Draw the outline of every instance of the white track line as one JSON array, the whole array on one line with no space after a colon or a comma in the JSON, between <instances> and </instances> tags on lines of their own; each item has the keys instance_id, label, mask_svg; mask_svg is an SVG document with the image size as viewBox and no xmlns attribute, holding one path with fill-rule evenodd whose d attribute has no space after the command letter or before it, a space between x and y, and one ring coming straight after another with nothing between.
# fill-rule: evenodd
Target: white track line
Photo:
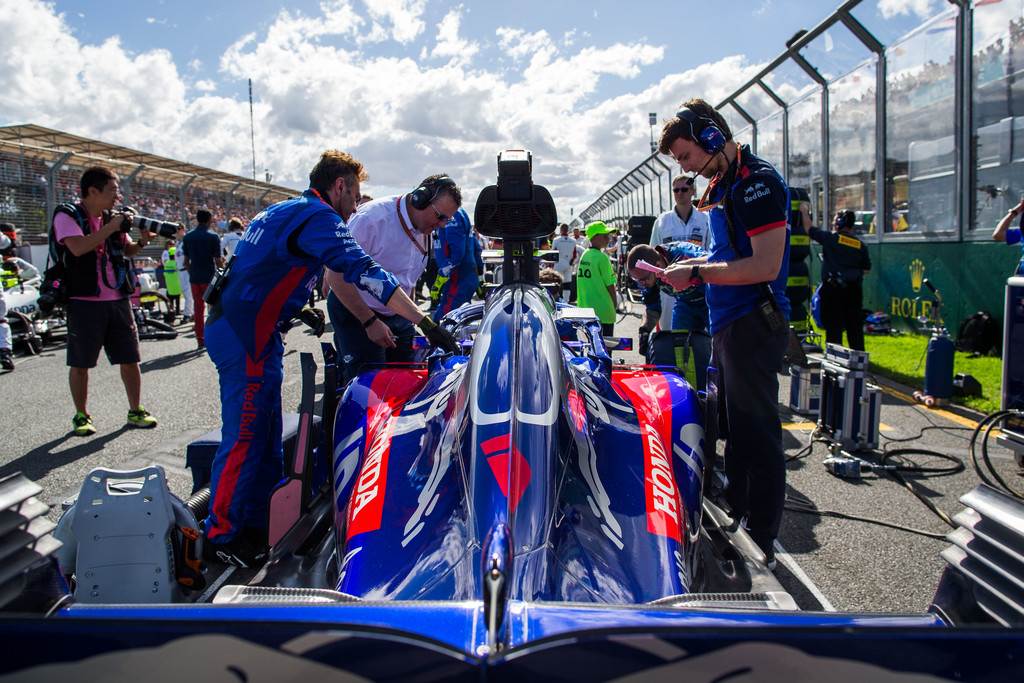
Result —
<instances>
[{"instance_id":1,"label":"white track line","mask_svg":"<svg viewBox=\"0 0 1024 683\"><path fill-rule=\"evenodd\" d=\"M824 611L831 612L837 611L835 608L809 577L783 547L777 539L774 543L777 559L782 562L819 602Z\"/></svg>"},{"instance_id":2,"label":"white track line","mask_svg":"<svg viewBox=\"0 0 1024 683\"><path fill-rule=\"evenodd\" d=\"M197 603L206 603L211 598L234 572L238 568L234 566L229 566L214 583L207 588L207 589L197 601Z\"/></svg>"}]
</instances>

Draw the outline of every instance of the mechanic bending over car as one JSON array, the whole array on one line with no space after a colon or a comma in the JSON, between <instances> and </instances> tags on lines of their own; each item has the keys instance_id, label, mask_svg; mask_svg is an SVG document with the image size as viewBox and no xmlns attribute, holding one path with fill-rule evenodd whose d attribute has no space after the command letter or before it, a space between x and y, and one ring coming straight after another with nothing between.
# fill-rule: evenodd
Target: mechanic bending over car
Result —
<instances>
[{"instance_id":1,"label":"mechanic bending over car","mask_svg":"<svg viewBox=\"0 0 1024 683\"><path fill-rule=\"evenodd\" d=\"M706 252L699 246L688 241L656 246L640 244L631 249L627 257L627 268L630 276L639 284L645 307L644 317L639 330L639 352L655 364L683 367L692 347L697 390L706 390L706 374L711 355L711 339L709 331L709 315L705 295L705 286L702 282L678 291L666 282L660 282L654 273L637 267L637 263L641 260L660 268L667 268L669 264L688 259L706 256ZM678 334L687 334L688 342L684 348L677 348L674 343L662 344L659 337L655 345L661 347L648 354L650 333L657 325L662 315L662 293L667 294L674 301L671 313L671 332ZM666 354L670 348L673 353Z\"/></svg>"},{"instance_id":2,"label":"mechanic bending over car","mask_svg":"<svg viewBox=\"0 0 1024 683\"><path fill-rule=\"evenodd\" d=\"M783 512L786 473L778 405L778 378L789 337L789 302L785 295L788 271L790 202L788 186L773 166L753 154L748 145L737 145L724 118L703 99L686 101L676 116L664 124L658 150L676 160L684 170L711 180L697 208L710 212L710 253L705 257L677 261L660 277L676 289L706 281L712 343L712 364L719 372L720 433L725 437L726 498L733 520L742 522L764 554L768 568L774 568L774 545Z\"/></svg>"},{"instance_id":3,"label":"mechanic bending over car","mask_svg":"<svg viewBox=\"0 0 1024 683\"><path fill-rule=\"evenodd\" d=\"M322 311L304 307L324 265L330 267L336 280L368 292L376 301L419 326L430 341L454 353L458 348L453 336L420 312L393 276L370 258L353 238L343 218L351 215L360 197L360 182L369 178L362 164L344 152L327 150L310 173L310 187L299 197L273 205L256 216L246 229L223 273L208 287L210 310L206 323L206 348L219 373L222 408L222 438L212 465L210 513L205 523L204 553L208 559L241 566L259 566L266 560L269 494L283 476L281 395L283 346L282 335L296 315L322 335L326 323Z\"/></svg>"}]
</instances>

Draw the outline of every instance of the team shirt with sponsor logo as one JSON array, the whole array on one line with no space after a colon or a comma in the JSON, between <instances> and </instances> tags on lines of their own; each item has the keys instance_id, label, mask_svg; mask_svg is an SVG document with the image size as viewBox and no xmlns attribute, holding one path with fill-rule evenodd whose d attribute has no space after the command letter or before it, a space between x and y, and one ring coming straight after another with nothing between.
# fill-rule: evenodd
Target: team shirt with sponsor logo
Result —
<instances>
[{"instance_id":1,"label":"team shirt with sponsor logo","mask_svg":"<svg viewBox=\"0 0 1024 683\"><path fill-rule=\"evenodd\" d=\"M715 202L719 202L710 212L710 238L708 263L727 262L752 256L751 236L771 230L781 229L786 231L784 252L779 271L769 284L783 313L789 319L790 306L785 294L789 268L789 188L772 165L756 156L745 145L740 148L740 164L730 191L730 203L731 214L736 230L736 255L729 243L727 222L722 201L725 197L726 187L711 187ZM730 323L754 310L760 295L757 285L717 285L708 283L706 295L709 309L712 334Z\"/></svg>"}]
</instances>

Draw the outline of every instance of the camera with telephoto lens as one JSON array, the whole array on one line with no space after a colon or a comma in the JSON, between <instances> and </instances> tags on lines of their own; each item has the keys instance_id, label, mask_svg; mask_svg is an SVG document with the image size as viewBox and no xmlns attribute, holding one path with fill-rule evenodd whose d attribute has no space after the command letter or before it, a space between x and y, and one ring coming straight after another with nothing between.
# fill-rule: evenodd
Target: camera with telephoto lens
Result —
<instances>
[{"instance_id":1,"label":"camera with telephoto lens","mask_svg":"<svg viewBox=\"0 0 1024 683\"><path fill-rule=\"evenodd\" d=\"M119 212L123 217L120 230L125 233L129 232L133 226L137 226L141 230L145 230L153 233L165 238L173 238L177 232L182 227L180 223L167 222L152 218L137 215L131 208L126 207Z\"/></svg>"},{"instance_id":2,"label":"camera with telephoto lens","mask_svg":"<svg viewBox=\"0 0 1024 683\"><path fill-rule=\"evenodd\" d=\"M39 290L39 295L37 299L37 305L44 314L50 314L58 304L63 304L67 298L67 291L63 279L48 275L41 284Z\"/></svg>"}]
</instances>

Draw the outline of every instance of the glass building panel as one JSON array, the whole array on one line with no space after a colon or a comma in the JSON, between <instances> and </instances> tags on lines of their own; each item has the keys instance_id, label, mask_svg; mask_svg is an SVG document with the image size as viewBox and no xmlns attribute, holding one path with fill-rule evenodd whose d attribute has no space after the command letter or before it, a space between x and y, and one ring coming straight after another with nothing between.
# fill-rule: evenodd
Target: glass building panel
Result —
<instances>
[{"instance_id":1,"label":"glass building panel","mask_svg":"<svg viewBox=\"0 0 1024 683\"><path fill-rule=\"evenodd\" d=\"M1008 210L1016 204L1024 194L1024 93L1021 77L1024 66L1024 1L1013 0L994 3L981 1L974 3L973 12L972 60L974 84L973 91L973 117L975 181L969 230L981 234L991 232Z\"/></svg>"},{"instance_id":2,"label":"glass building panel","mask_svg":"<svg viewBox=\"0 0 1024 683\"><path fill-rule=\"evenodd\" d=\"M755 85L736 98L736 102L743 108L745 112L758 121L776 112L779 108L760 87Z\"/></svg>"},{"instance_id":3,"label":"glass building panel","mask_svg":"<svg viewBox=\"0 0 1024 683\"><path fill-rule=\"evenodd\" d=\"M758 147L755 154L773 165L781 174L784 168L783 161L783 135L782 126L783 118L781 110L777 110L776 114L760 120L758 124Z\"/></svg>"},{"instance_id":4,"label":"glass building panel","mask_svg":"<svg viewBox=\"0 0 1024 683\"><path fill-rule=\"evenodd\" d=\"M743 119L737 116L735 116L735 126L733 121L726 117L728 123L733 133L733 137L736 142L740 144L753 144L754 128Z\"/></svg>"},{"instance_id":5,"label":"glass building panel","mask_svg":"<svg viewBox=\"0 0 1024 683\"><path fill-rule=\"evenodd\" d=\"M829 115L830 137L828 142L830 162L829 175L829 206L832 212L851 210L857 214L858 221L869 226L875 204L875 158L876 106L875 102L876 66L873 59L829 84Z\"/></svg>"},{"instance_id":6,"label":"glass building panel","mask_svg":"<svg viewBox=\"0 0 1024 683\"><path fill-rule=\"evenodd\" d=\"M771 73L765 76L764 81L784 102L791 103L805 96L819 88L818 84L799 66L792 60L786 60Z\"/></svg>"},{"instance_id":7,"label":"glass building panel","mask_svg":"<svg viewBox=\"0 0 1024 683\"><path fill-rule=\"evenodd\" d=\"M830 81L849 71L871 56L870 50L842 24L835 24L818 36L799 52L825 79Z\"/></svg>"},{"instance_id":8,"label":"glass building panel","mask_svg":"<svg viewBox=\"0 0 1024 683\"><path fill-rule=\"evenodd\" d=\"M792 104L789 109L789 172L788 181L791 187L804 189L812 196L812 215L816 225L822 224L821 217L822 205L817 192L821 185L822 176L821 159L821 95L819 90Z\"/></svg>"},{"instance_id":9,"label":"glass building panel","mask_svg":"<svg viewBox=\"0 0 1024 683\"><path fill-rule=\"evenodd\" d=\"M851 9L850 14L870 32L882 45L889 46L894 44L922 24L922 17L918 15L921 3L916 3L913 11L907 11L892 3L880 7L881 3L875 2L862 2ZM937 3L928 3L925 9L933 11L933 16L945 11L948 7L947 2ZM926 17L926 21L933 17Z\"/></svg>"},{"instance_id":10,"label":"glass building panel","mask_svg":"<svg viewBox=\"0 0 1024 683\"><path fill-rule=\"evenodd\" d=\"M886 233L922 232L954 234L957 226L955 120L955 42L956 10L950 10L936 17L886 50L886 76L887 118L886 165L887 200L885 228Z\"/></svg>"}]
</instances>

